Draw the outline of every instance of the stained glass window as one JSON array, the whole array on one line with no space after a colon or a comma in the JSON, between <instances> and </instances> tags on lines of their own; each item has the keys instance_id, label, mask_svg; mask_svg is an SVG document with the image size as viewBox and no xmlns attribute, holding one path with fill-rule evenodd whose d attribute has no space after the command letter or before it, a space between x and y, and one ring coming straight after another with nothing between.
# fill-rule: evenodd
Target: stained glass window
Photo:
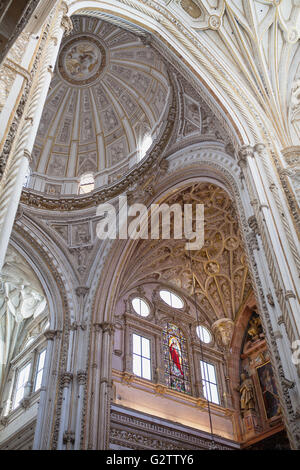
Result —
<instances>
[{"instance_id":1,"label":"stained glass window","mask_svg":"<svg viewBox=\"0 0 300 470\"><path fill-rule=\"evenodd\" d=\"M187 350L186 341L180 329L175 325L168 322L163 331L163 343L164 365L166 385L171 388L180 392L191 394L190 375Z\"/></svg>"}]
</instances>

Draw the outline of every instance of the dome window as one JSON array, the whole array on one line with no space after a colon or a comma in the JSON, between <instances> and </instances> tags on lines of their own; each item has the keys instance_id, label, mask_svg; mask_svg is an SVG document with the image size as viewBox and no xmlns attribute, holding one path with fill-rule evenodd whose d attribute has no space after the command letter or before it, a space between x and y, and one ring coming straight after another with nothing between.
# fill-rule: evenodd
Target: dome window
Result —
<instances>
[{"instance_id":1,"label":"dome window","mask_svg":"<svg viewBox=\"0 0 300 470\"><path fill-rule=\"evenodd\" d=\"M146 134L143 139L140 148L140 160L142 160L146 154L148 150L152 144L153 140L151 135L150 134Z\"/></svg>"},{"instance_id":2,"label":"dome window","mask_svg":"<svg viewBox=\"0 0 300 470\"><path fill-rule=\"evenodd\" d=\"M82 175L80 180L79 187L79 194L85 194L89 193L94 190L95 184L95 180L93 174L89 173L89 174Z\"/></svg>"}]
</instances>

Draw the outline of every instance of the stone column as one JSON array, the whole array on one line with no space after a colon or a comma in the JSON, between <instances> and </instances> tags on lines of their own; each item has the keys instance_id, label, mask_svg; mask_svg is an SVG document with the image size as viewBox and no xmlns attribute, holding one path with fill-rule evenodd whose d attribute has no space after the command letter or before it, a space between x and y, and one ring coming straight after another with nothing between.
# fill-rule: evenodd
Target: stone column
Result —
<instances>
[{"instance_id":1,"label":"stone column","mask_svg":"<svg viewBox=\"0 0 300 470\"><path fill-rule=\"evenodd\" d=\"M47 330L44 334L47 340L47 349L44 367L46 373L44 374L40 390L40 395L38 412L33 447L34 450L45 450L49 448L51 437L49 431L50 423L47 418L47 413L50 419L54 419L49 408L53 408L55 404L51 396L52 390L52 383L56 381L57 374L51 373L51 365L56 347L60 344L55 343L61 339L61 331L55 330Z\"/></svg>"},{"instance_id":2,"label":"stone column","mask_svg":"<svg viewBox=\"0 0 300 470\"><path fill-rule=\"evenodd\" d=\"M112 343L112 339L114 331L114 323L104 322L101 325L103 333L102 344L101 364L100 393L100 408L99 421L100 427L97 427L99 431L97 449L103 450L108 448L110 420L111 383L111 365Z\"/></svg>"},{"instance_id":3,"label":"stone column","mask_svg":"<svg viewBox=\"0 0 300 470\"><path fill-rule=\"evenodd\" d=\"M63 450L68 442L70 442L64 437L71 432L73 432L69 430L69 419L68 421L70 407L71 391L71 386L73 379L73 375L70 371L66 371L61 375L60 380L60 385L62 388L62 402L60 418L59 434L58 437L57 450Z\"/></svg>"},{"instance_id":4,"label":"stone column","mask_svg":"<svg viewBox=\"0 0 300 470\"><path fill-rule=\"evenodd\" d=\"M91 404L89 412L90 417L89 418L88 447L89 450L97 450L97 440L98 420L99 412L98 414L100 398L99 393L96 392L97 384L101 383L100 382L100 363L102 344L102 332L101 327L99 323L95 323L93 326L93 342L92 340L94 354L91 358L91 378L92 384L91 388L93 391L93 399L91 399ZM94 412L90 409L93 408Z\"/></svg>"},{"instance_id":5,"label":"stone column","mask_svg":"<svg viewBox=\"0 0 300 470\"><path fill-rule=\"evenodd\" d=\"M77 370L77 383L78 387L77 400L77 412L76 417L75 432L74 449L79 450L81 446L81 439L82 421L84 417L82 415L83 405L85 392L85 388L87 380L87 372L83 370Z\"/></svg>"},{"instance_id":6,"label":"stone column","mask_svg":"<svg viewBox=\"0 0 300 470\"><path fill-rule=\"evenodd\" d=\"M248 245L249 254L256 281L256 287L259 294L258 299L261 316L264 327L269 348L273 360L274 370L277 381L283 415L292 448L300 448L300 421L297 409L300 405L299 400L300 382L296 367L292 364L291 347L294 340L299 338L300 327L299 304L299 288L298 277L299 253L295 243L294 233L291 227L289 212L282 197L282 192L276 183L279 178L272 167L273 163L268 155L264 144L257 144L253 147L249 146L242 147L239 153L239 161L251 200L251 204L254 212L248 220L253 232L246 234L250 239ZM277 322L281 315L284 319L287 335L280 338L274 334L278 328ZM286 383L295 382L298 398L291 400L291 393Z\"/></svg>"},{"instance_id":7,"label":"stone column","mask_svg":"<svg viewBox=\"0 0 300 470\"><path fill-rule=\"evenodd\" d=\"M68 6L64 3L58 7L52 21L47 42L40 58L38 69L33 82L27 104L26 104L23 117L18 130L18 135L16 138L7 161L0 185L0 244L1 248L0 259L0 272L2 268L14 220L17 210L26 172L28 168L28 157L31 153L34 143L38 127L51 80L54 67L63 35L66 29L70 31L71 25L70 20L66 15Z\"/></svg>"}]
</instances>

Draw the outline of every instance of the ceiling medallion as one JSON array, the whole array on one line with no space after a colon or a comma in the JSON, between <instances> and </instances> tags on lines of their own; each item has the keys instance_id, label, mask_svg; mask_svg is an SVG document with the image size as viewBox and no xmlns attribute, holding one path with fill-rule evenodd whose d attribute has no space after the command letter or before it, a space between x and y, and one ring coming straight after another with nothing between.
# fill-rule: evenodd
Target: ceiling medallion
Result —
<instances>
[{"instance_id":1,"label":"ceiling medallion","mask_svg":"<svg viewBox=\"0 0 300 470\"><path fill-rule=\"evenodd\" d=\"M81 34L66 42L61 51L58 62L58 72L65 81L74 86L82 86L90 84L96 81L102 72L106 64L106 54L105 49L99 39L91 35L83 35Z\"/></svg>"}]
</instances>

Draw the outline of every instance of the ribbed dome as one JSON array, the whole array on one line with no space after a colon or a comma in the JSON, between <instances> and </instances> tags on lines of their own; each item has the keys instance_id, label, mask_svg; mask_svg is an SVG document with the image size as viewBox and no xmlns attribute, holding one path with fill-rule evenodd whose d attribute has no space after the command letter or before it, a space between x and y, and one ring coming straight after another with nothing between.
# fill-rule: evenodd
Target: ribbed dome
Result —
<instances>
[{"instance_id":1,"label":"ribbed dome","mask_svg":"<svg viewBox=\"0 0 300 470\"><path fill-rule=\"evenodd\" d=\"M30 186L39 191L43 191L49 194L77 193L79 176L88 173L93 173L95 177L95 186L99 187L117 180L142 157L141 146L146 139L157 135L168 100L169 83L166 68L161 58L151 47L144 45L140 38L131 33L107 22L94 18L75 16L73 20L74 28L72 34L66 37L63 41L38 131L33 151L32 176Z\"/></svg>"}]
</instances>

